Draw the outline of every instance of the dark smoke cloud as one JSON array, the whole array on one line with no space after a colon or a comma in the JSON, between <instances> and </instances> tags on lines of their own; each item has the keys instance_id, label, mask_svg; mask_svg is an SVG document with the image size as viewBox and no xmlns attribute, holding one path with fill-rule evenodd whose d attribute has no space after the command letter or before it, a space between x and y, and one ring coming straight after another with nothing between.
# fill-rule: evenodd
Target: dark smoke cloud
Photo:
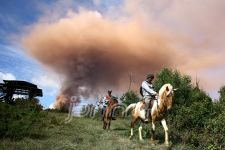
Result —
<instances>
[{"instance_id":1,"label":"dark smoke cloud","mask_svg":"<svg viewBox=\"0 0 225 150\"><path fill-rule=\"evenodd\" d=\"M64 76L65 80L61 89L61 95L67 100L73 95L80 95L89 96L102 90L106 91L109 87L117 91L122 90L127 87L129 81L127 78L129 73L131 72L135 75L137 82L143 80L147 72L154 72L166 66L173 66L173 60L174 51L168 47L168 40L163 36L163 34L153 28L146 29L133 20L131 21L116 21L105 18L97 12L87 11L82 11L77 14L73 13L52 23L39 23L32 27L30 31L23 39L23 44L28 53L39 61L44 65L52 69L56 72ZM61 102L60 97L58 97L58 102ZM58 104L60 108L64 104Z\"/></svg>"}]
</instances>

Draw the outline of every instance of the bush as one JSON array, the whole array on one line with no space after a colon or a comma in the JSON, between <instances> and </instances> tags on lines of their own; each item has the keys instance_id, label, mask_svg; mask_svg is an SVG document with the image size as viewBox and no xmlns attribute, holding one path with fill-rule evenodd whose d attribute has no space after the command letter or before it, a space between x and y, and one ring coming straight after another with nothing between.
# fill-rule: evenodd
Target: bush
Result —
<instances>
[{"instance_id":1,"label":"bush","mask_svg":"<svg viewBox=\"0 0 225 150\"><path fill-rule=\"evenodd\" d=\"M221 104L221 105L225 106L225 86L222 86L218 92L219 92L220 96L219 101Z\"/></svg>"},{"instance_id":2,"label":"bush","mask_svg":"<svg viewBox=\"0 0 225 150\"><path fill-rule=\"evenodd\" d=\"M12 105L2 102L0 102L0 138L2 138L21 139L24 137L28 137L37 138L43 136L45 132L44 132L47 127L49 127L49 124L57 124L53 121L57 119L53 117L49 118L47 116L47 112L43 111L38 99L30 99L32 100L24 99L16 99L14 104Z\"/></svg>"},{"instance_id":3,"label":"bush","mask_svg":"<svg viewBox=\"0 0 225 150\"><path fill-rule=\"evenodd\" d=\"M225 111L224 107L225 103L225 86L220 89L220 98L218 103L213 103L212 100L207 93L203 90L199 88L198 84L193 85L189 76L183 75L176 70L173 70L168 68L164 68L156 75L156 79L154 85L157 91L158 91L160 87L166 83L171 83L174 88L179 88L175 92L173 109L167 119L168 123L171 128L172 138L175 142L179 141L197 148L198 149L225 149L225 132L224 128L225 124Z\"/></svg>"},{"instance_id":4,"label":"bush","mask_svg":"<svg viewBox=\"0 0 225 150\"><path fill-rule=\"evenodd\" d=\"M139 98L137 93L134 91L129 91L125 93L124 93L120 99L121 100L123 104L127 105L127 106L133 103L136 103L140 101L140 98Z\"/></svg>"},{"instance_id":5,"label":"bush","mask_svg":"<svg viewBox=\"0 0 225 150\"><path fill-rule=\"evenodd\" d=\"M40 111L44 108L43 107L40 103L39 105L39 100L37 98L27 99L21 98L17 98L14 103L18 108L23 109L27 109L31 111Z\"/></svg>"},{"instance_id":6,"label":"bush","mask_svg":"<svg viewBox=\"0 0 225 150\"><path fill-rule=\"evenodd\" d=\"M186 75L181 75L177 70L173 70L168 68L164 68L156 75L156 79L154 82L154 86L156 90L156 91L160 91L159 90L164 84L169 83L172 85L174 86L172 87L179 89L175 92L174 101L174 105L184 105L186 106L192 104L192 99L190 99L190 95L192 90L193 90L193 86L191 83L191 77Z\"/></svg>"},{"instance_id":7,"label":"bush","mask_svg":"<svg viewBox=\"0 0 225 150\"><path fill-rule=\"evenodd\" d=\"M41 133L41 129L46 125L42 122L41 118L44 116L42 114L35 111L31 111L30 108L26 108L21 109L20 106L11 105L4 103L0 103L0 122L1 120L0 129L0 137L8 137L16 139L21 138L25 136L29 136Z\"/></svg>"}]
</instances>

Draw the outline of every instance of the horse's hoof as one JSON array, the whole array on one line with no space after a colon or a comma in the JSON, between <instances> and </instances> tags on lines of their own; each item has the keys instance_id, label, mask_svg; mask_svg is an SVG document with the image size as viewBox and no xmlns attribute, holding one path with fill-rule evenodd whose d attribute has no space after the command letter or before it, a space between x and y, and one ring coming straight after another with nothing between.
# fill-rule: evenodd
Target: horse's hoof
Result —
<instances>
[{"instance_id":1,"label":"horse's hoof","mask_svg":"<svg viewBox=\"0 0 225 150\"><path fill-rule=\"evenodd\" d=\"M151 145L154 146L158 143L158 140L155 140L151 139L150 142Z\"/></svg>"},{"instance_id":2,"label":"horse's hoof","mask_svg":"<svg viewBox=\"0 0 225 150\"><path fill-rule=\"evenodd\" d=\"M139 139L140 142L144 142L144 140L143 139Z\"/></svg>"},{"instance_id":3,"label":"horse's hoof","mask_svg":"<svg viewBox=\"0 0 225 150\"><path fill-rule=\"evenodd\" d=\"M167 148L168 146L169 148L170 144L166 142L164 144Z\"/></svg>"},{"instance_id":4,"label":"horse's hoof","mask_svg":"<svg viewBox=\"0 0 225 150\"><path fill-rule=\"evenodd\" d=\"M130 136L129 139L132 140L133 138L133 136Z\"/></svg>"},{"instance_id":5,"label":"horse's hoof","mask_svg":"<svg viewBox=\"0 0 225 150\"><path fill-rule=\"evenodd\" d=\"M150 144L153 146L157 145L156 144L155 142L151 141L150 140Z\"/></svg>"}]
</instances>

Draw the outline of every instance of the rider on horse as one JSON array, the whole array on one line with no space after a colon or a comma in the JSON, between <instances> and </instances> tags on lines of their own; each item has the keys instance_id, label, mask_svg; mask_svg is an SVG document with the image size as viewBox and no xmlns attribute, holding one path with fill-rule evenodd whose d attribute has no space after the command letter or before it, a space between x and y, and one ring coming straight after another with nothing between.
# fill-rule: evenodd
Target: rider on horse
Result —
<instances>
[{"instance_id":1,"label":"rider on horse","mask_svg":"<svg viewBox=\"0 0 225 150\"><path fill-rule=\"evenodd\" d=\"M157 94L157 91L156 93L152 84L153 78L154 80L154 75L152 74L148 74L146 80L142 82L141 88L145 104L145 122L148 122L149 121L150 109L151 111L150 105L152 100L154 100Z\"/></svg>"},{"instance_id":2,"label":"rider on horse","mask_svg":"<svg viewBox=\"0 0 225 150\"><path fill-rule=\"evenodd\" d=\"M111 105L112 101L114 97L113 95L112 97L112 90L108 90L108 94L102 99L103 108L102 109L102 121L106 110L107 105L108 106ZM115 120L116 120L115 117L114 109L111 114L112 119Z\"/></svg>"}]
</instances>

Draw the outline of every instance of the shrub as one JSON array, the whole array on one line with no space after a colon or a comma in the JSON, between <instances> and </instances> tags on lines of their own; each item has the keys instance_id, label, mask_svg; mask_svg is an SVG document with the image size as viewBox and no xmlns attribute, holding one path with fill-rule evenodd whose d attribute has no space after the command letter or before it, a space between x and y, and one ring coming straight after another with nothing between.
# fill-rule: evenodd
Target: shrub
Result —
<instances>
[{"instance_id":1,"label":"shrub","mask_svg":"<svg viewBox=\"0 0 225 150\"><path fill-rule=\"evenodd\" d=\"M124 104L128 106L129 105L132 103L136 103L140 101L140 98L139 98L137 93L134 91L129 91L125 93L124 93L120 99L122 102Z\"/></svg>"},{"instance_id":2,"label":"shrub","mask_svg":"<svg viewBox=\"0 0 225 150\"><path fill-rule=\"evenodd\" d=\"M49 118L48 119L47 112L43 111L38 99L16 99L14 104L12 105L2 102L0 102L0 138L6 138L17 139L15 140L21 139L24 137L29 137L36 138L46 135L44 134L45 129L49 127L49 124L56 124L57 119L53 117Z\"/></svg>"},{"instance_id":3,"label":"shrub","mask_svg":"<svg viewBox=\"0 0 225 150\"><path fill-rule=\"evenodd\" d=\"M199 149L223 149L225 144L224 136L225 134L224 128L225 122L225 110L223 105L225 101L225 87L222 87L219 92L220 96L219 102L215 104L209 96L205 91L199 88L198 84L193 85L189 76L183 75L177 71L168 68L164 68L156 75L156 79L154 83L156 89L158 90L163 84L167 83L171 83L174 88L178 88L178 91L175 91L174 102L173 108L171 113L167 118L169 126L171 127L172 139L175 141L179 141L184 143L188 145L191 145Z\"/></svg>"}]
</instances>

